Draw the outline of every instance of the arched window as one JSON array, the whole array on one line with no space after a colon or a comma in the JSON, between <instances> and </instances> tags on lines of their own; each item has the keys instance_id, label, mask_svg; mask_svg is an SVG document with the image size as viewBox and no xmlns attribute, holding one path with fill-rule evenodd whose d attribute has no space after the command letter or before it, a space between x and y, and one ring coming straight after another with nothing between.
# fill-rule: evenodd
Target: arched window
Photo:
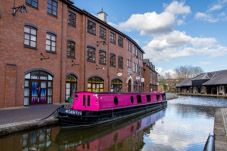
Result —
<instances>
[{"instance_id":1,"label":"arched window","mask_svg":"<svg viewBox=\"0 0 227 151\"><path fill-rule=\"evenodd\" d=\"M111 92L122 92L122 81L119 79L115 79L111 81Z\"/></svg>"},{"instance_id":2,"label":"arched window","mask_svg":"<svg viewBox=\"0 0 227 151\"><path fill-rule=\"evenodd\" d=\"M77 90L77 77L71 74L69 75L67 75L66 80L66 102L72 102L74 94Z\"/></svg>"},{"instance_id":3,"label":"arched window","mask_svg":"<svg viewBox=\"0 0 227 151\"><path fill-rule=\"evenodd\" d=\"M39 104L53 103L52 102L52 98L53 94L52 89L53 91L53 77L49 74L47 72L41 71L33 71L31 72L26 74L25 76L24 95L24 105Z\"/></svg>"},{"instance_id":4,"label":"arched window","mask_svg":"<svg viewBox=\"0 0 227 151\"><path fill-rule=\"evenodd\" d=\"M104 80L98 77L93 77L88 79L87 90L89 92L103 92L104 90Z\"/></svg>"}]
</instances>

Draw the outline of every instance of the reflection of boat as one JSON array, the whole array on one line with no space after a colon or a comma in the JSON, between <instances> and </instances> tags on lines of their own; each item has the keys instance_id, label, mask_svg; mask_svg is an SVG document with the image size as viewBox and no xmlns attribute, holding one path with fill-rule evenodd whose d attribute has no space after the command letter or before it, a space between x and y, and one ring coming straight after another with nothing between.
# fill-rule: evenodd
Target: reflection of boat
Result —
<instances>
[{"instance_id":1,"label":"reflection of boat","mask_svg":"<svg viewBox=\"0 0 227 151\"><path fill-rule=\"evenodd\" d=\"M143 130L154 125L155 122L164 116L164 110L159 110L164 108L160 108L152 113L148 113L144 115L139 116L135 116L132 118L127 118L127 120L119 120L115 122L108 124L104 124L97 126L88 128L74 129L61 129L55 140L54 144L56 144L60 150L68 150L72 149L79 150L104 150L112 147L117 144L118 145L114 147L132 147L136 145L142 147L143 139ZM132 143L132 145L124 145L125 141ZM120 150L116 148L112 150ZM132 150L130 149L123 149L126 150Z\"/></svg>"},{"instance_id":2,"label":"reflection of boat","mask_svg":"<svg viewBox=\"0 0 227 151\"><path fill-rule=\"evenodd\" d=\"M73 127L78 126L82 127L83 126L88 126L102 124L107 122L111 122L115 120L127 117L134 115L143 113L159 108L166 105L166 97L164 92L144 93L103 93L81 92L77 92L74 96L74 100L73 105L71 109L67 109L63 107L58 110L58 118L62 126Z\"/></svg>"}]
</instances>

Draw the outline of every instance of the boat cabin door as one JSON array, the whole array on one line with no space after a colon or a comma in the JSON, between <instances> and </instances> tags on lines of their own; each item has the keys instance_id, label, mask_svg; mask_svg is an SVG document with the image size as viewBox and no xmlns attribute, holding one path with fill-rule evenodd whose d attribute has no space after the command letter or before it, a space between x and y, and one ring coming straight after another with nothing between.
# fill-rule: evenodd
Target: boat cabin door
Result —
<instances>
[{"instance_id":1,"label":"boat cabin door","mask_svg":"<svg viewBox=\"0 0 227 151\"><path fill-rule=\"evenodd\" d=\"M86 109L86 107L90 107L90 95L83 95L83 105Z\"/></svg>"}]
</instances>

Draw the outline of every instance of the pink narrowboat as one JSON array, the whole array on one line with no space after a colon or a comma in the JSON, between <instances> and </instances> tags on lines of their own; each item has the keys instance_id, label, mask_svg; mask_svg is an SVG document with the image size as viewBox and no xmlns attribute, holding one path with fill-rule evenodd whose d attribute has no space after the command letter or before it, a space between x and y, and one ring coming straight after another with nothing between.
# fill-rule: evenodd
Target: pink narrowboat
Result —
<instances>
[{"instance_id":1,"label":"pink narrowboat","mask_svg":"<svg viewBox=\"0 0 227 151\"><path fill-rule=\"evenodd\" d=\"M74 94L74 98L71 109L67 109L63 107L58 110L58 118L60 123L62 127L80 127L96 125L105 123L124 118L134 115L139 114L145 113L161 107L166 106L166 96L164 92L142 93L106 93L84 92L78 92Z\"/></svg>"}]
</instances>

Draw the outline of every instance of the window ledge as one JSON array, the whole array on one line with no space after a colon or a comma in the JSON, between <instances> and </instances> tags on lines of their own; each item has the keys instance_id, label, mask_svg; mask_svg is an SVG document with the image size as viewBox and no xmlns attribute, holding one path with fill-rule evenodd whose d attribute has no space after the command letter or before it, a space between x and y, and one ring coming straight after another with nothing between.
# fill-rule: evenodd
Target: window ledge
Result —
<instances>
[{"instance_id":1,"label":"window ledge","mask_svg":"<svg viewBox=\"0 0 227 151\"><path fill-rule=\"evenodd\" d=\"M33 47L26 45L24 45L24 48L33 49L33 50L37 50L37 47Z\"/></svg>"}]
</instances>

